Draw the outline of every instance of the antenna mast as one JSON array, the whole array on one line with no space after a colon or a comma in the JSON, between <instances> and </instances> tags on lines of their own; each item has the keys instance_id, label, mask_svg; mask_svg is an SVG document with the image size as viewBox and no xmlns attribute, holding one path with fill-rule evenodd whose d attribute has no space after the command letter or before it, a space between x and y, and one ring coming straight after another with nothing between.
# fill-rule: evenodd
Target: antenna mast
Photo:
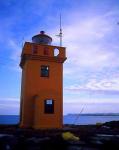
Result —
<instances>
[{"instance_id":1,"label":"antenna mast","mask_svg":"<svg viewBox=\"0 0 119 150\"><path fill-rule=\"evenodd\" d=\"M59 21L60 25L59 28L60 26L60 31L58 35L55 35L60 38L60 48L62 45L62 26L61 17L61 13L60 16L60 23Z\"/></svg>"},{"instance_id":2,"label":"antenna mast","mask_svg":"<svg viewBox=\"0 0 119 150\"><path fill-rule=\"evenodd\" d=\"M59 35L60 39L60 46L62 46L62 26L61 17L61 13L60 16L60 31Z\"/></svg>"}]
</instances>

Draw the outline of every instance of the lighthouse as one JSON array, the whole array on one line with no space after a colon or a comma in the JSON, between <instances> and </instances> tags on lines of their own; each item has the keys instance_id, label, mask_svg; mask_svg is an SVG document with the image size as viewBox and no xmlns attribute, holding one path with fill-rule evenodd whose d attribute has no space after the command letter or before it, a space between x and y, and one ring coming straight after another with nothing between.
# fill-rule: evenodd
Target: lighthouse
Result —
<instances>
[{"instance_id":1,"label":"lighthouse","mask_svg":"<svg viewBox=\"0 0 119 150\"><path fill-rule=\"evenodd\" d=\"M39 34L32 37L32 42L25 42L24 46L23 47L21 57L20 66L22 69L21 93L20 108L20 127L27 128L41 129L44 128L62 128L63 122L63 64L66 59L66 52L65 47L51 45L53 39L42 31Z\"/></svg>"}]
</instances>

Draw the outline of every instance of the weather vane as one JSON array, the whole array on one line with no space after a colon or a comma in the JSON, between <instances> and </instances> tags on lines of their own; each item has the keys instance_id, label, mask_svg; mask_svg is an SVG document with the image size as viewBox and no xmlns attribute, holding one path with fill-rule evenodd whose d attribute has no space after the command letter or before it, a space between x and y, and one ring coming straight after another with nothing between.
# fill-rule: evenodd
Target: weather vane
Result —
<instances>
[{"instance_id":1,"label":"weather vane","mask_svg":"<svg viewBox=\"0 0 119 150\"><path fill-rule=\"evenodd\" d=\"M58 36L60 39L60 46L62 46L62 26L61 17L61 13L60 16L60 31L58 35L55 36Z\"/></svg>"}]
</instances>

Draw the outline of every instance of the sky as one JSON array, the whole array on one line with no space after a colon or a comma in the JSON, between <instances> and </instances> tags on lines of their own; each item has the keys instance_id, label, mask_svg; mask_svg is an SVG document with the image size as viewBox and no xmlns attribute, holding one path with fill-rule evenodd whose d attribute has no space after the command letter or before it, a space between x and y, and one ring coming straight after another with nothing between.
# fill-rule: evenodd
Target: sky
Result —
<instances>
[{"instance_id":1,"label":"sky","mask_svg":"<svg viewBox=\"0 0 119 150\"><path fill-rule=\"evenodd\" d=\"M75 113L80 113L83 108L83 113L119 113L119 0L57 0L28 0L30 1L22 0L19 1L15 0L0 0L0 115L11 114L19 114L21 79L21 70L19 66L20 58L22 47L25 41L31 41L32 36L38 34L42 30L52 37L53 41L52 45L59 45L59 38L55 36L59 33L59 20L60 12L62 15L63 42L63 46L66 47L67 59L64 64L63 95L64 93L64 114Z\"/></svg>"}]
</instances>

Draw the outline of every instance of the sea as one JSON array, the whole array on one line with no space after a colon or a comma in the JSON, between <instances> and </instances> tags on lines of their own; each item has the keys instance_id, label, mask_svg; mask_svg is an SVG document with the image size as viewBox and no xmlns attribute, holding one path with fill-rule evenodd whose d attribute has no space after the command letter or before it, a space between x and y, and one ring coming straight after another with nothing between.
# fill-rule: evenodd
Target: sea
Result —
<instances>
[{"instance_id":1,"label":"sea","mask_svg":"<svg viewBox=\"0 0 119 150\"><path fill-rule=\"evenodd\" d=\"M63 118L63 123L66 124L84 125L93 125L99 123L103 123L113 121L119 121L119 114L67 114L69 115L64 115ZM18 124L19 122L20 117L17 115L0 115L0 124Z\"/></svg>"}]
</instances>

